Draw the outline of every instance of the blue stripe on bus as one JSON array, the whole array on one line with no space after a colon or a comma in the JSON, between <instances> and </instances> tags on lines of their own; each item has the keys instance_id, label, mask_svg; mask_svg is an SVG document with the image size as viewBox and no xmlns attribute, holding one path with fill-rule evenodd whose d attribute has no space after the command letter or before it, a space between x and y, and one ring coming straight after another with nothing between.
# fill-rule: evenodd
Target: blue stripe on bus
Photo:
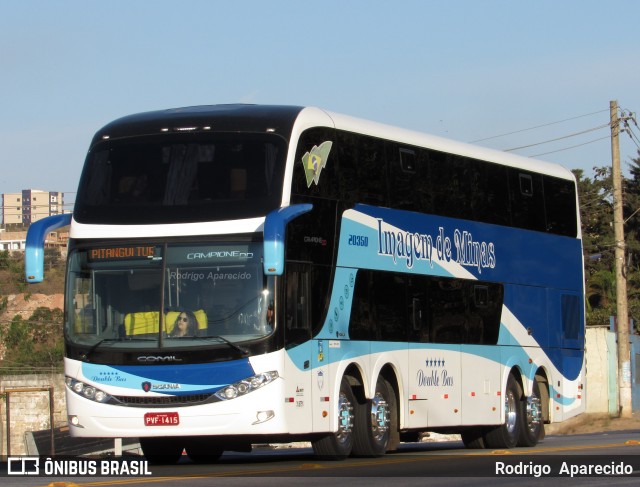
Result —
<instances>
[{"instance_id":1,"label":"blue stripe on bus","mask_svg":"<svg viewBox=\"0 0 640 487\"><path fill-rule=\"evenodd\" d=\"M579 376L583 362L583 332L569 341L563 335L560 302L562 295L573 295L582 300L581 240L536 232L364 205L357 205L354 210L343 217L338 254L338 260L328 314L324 325L316 339L349 340L349 321L357 269L361 268L446 277L459 277L504 283L505 290L504 304L518 320L518 326L526 330L535 339L554 366L567 378L573 380ZM529 357L503 323L496 352L487 352L492 360L504 362L493 358L503 347L508 346L503 352L524 365ZM455 240L466 233L468 243L492 245L492 260L472 263L470 258L457 255L462 252L460 240ZM415 348L448 349L440 344L415 344ZM452 252L447 256L444 242L448 239ZM584 312L580 309L580 322L584 323ZM422 238L422 246L415 245Z\"/></svg>"},{"instance_id":2,"label":"blue stripe on bus","mask_svg":"<svg viewBox=\"0 0 640 487\"><path fill-rule=\"evenodd\" d=\"M554 384L549 384L549 393L552 401L558 403L562 406L569 406L576 402L579 399L576 397L571 397L565 396L558 392L558 390L552 385Z\"/></svg>"},{"instance_id":3,"label":"blue stripe on bus","mask_svg":"<svg viewBox=\"0 0 640 487\"><path fill-rule=\"evenodd\" d=\"M519 283L525 285L570 290L582 292L582 261L581 240L538 232L436 216L356 204L355 211L397 228L408 236L423 235L431 238L435 258L443 239L448 239L452 247L449 261L462 271L466 271L478 279L506 283ZM412 267L408 267L408 259L395 259L380 252L377 228L368 227L344 217L339 252L339 265L433 275L445 275L435 261L427 262L414 258ZM467 236L465 242L469 245L493 244L495 251L495 265L473 265L469 257L463 259L461 242L456 242L456 230L458 236ZM368 246L364 248L348 245L348 236L359 232L368 237ZM432 262L435 268L429 267Z\"/></svg>"},{"instance_id":4,"label":"blue stripe on bus","mask_svg":"<svg viewBox=\"0 0 640 487\"><path fill-rule=\"evenodd\" d=\"M114 366L86 363L82 363L82 373L85 378L98 386L101 384L125 388L139 391L143 390L143 382L149 382L153 385L160 385L161 387L151 389L152 392L159 392L177 396L198 393L211 393L239 380L251 377L255 372L248 359L243 359L230 362L220 362L204 364L164 365L134 366Z\"/></svg>"},{"instance_id":5,"label":"blue stripe on bus","mask_svg":"<svg viewBox=\"0 0 640 487\"><path fill-rule=\"evenodd\" d=\"M316 353L305 344L287 350L290 359L300 371L306 370L304 365L309 359L311 354L313 368L348 359L352 359L372 354L386 353L402 351L429 350L437 350L459 352L476 356L504 365L511 363L519 364L524 370L525 364L528 370L535 370L535 367L528 367L530 356L527 352L527 348L517 345L506 346L427 343L388 342L365 341L355 340L340 340L340 354L333 353L329 354L323 352L323 360L319 361ZM544 352L551 359L550 354L557 355L560 360L564 360L565 369L562 376L570 381L578 378L582 368L583 352L579 350L551 349ZM324 342L322 346L323 351L331 347L328 340L312 340L313 344L319 341Z\"/></svg>"},{"instance_id":6,"label":"blue stripe on bus","mask_svg":"<svg viewBox=\"0 0 640 487\"><path fill-rule=\"evenodd\" d=\"M428 351L439 350L460 352L484 358L504 366L508 363L520 365L522 374L528 371L534 375L536 367L527 367L529 356L523 347L513 346L502 347L489 345L466 345L419 343L382 342L354 341L340 341L340 353L323 353L321 362L315 352L314 345L310 348L304 344L286 351L295 366L301 371L306 371L310 370L304 367L304 363L309 360L310 351L312 360L312 369L345 360L351 360L372 354L397 352L412 351ZM565 362L566 369L562 375L564 379L573 380L578 378L583 365L582 354L578 353L570 363ZM568 406L577 401L577 397L571 397L563 395L549 382L551 399L563 406ZM331 347L327 340L318 340L323 351ZM555 349L554 353L562 354L562 350ZM533 380L533 375L527 378Z\"/></svg>"}]
</instances>

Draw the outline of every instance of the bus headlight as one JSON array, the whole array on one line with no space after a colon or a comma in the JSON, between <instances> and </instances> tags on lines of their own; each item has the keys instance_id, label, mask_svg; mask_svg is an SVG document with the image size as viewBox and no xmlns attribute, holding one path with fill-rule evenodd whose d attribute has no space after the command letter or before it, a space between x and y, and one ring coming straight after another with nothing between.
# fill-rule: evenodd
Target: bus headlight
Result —
<instances>
[{"instance_id":1,"label":"bus headlight","mask_svg":"<svg viewBox=\"0 0 640 487\"><path fill-rule=\"evenodd\" d=\"M111 397L110 395L103 391L80 381L78 381L70 377L65 377L65 382L68 388L77 394L88 399L101 403L107 402Z\"/></svg>"},{"instance_id":2,"label":"bus headlight","mask_svg":"<svg viewBox=\"0 0 640 487\"><path fill-rule=\"evenodd\" d=\"M267 384L272 382L279 377L277 370L261 373L248 378L240 380L221 389L215 392L215 396L222 400L230 400L242 396L262 387Z\"/></svg>"}]
</instances>

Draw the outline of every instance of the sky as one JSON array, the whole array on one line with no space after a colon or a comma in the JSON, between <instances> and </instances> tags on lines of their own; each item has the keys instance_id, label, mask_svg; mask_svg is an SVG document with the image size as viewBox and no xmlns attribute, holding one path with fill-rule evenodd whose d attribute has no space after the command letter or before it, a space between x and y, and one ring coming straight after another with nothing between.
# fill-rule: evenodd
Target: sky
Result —
<instances>
[{"instance_id":1,"label":"sky","mask_svg":"<svg viewBox=\"0 0 640 487\"><path fill-rule=\"evenodd\" d=\"M611 165L609 102L615 99L626 112L640 111L640 2L636 0L526 0L321 0L255 0L122 0L100 1L78 0L0 0L0 194L30 189L65 192L65 202L72 203L88 146L93 134L110 121L128 114L173 107L227 103L247 103L316 106L332 111L503 150L537 144L511 152L561 164L570 169L581 169L590 177L593 168ZM640 129L632 125L636 138L623 133L620 142L623 171L638 154Z\"/></svg>"}]
</instances>

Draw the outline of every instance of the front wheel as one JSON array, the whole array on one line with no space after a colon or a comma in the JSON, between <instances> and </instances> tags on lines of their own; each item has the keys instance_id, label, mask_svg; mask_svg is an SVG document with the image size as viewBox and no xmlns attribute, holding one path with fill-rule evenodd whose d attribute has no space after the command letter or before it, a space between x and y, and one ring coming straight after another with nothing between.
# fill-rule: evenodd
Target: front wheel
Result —
<instances>
[{"instance_id":1,"label":"front wheel","mask_svg":"<svg viewBox=\"0 0 640 487\"><path fill-rule=\"evenodd\" d=\"M338 430L334 433L323 437L312 442L312 444L315 455L320 456L326 459L344 459L350 455L353 447L354 409L356 402L353 392L347 380L344 377L341 382L337 408L337 414Z\"/></svg>"},{"instance_id":2,"label":"front wheel","mask_svg":"<svg viewBox=\"0 0 640 487\"><path fill-rule=\"evenodd\" d=\"M194 463L203 464L209 464L217 462L224 452L224 450L220 444L214 439L204 436L206 437L191 437L187 439L185 446L186 453Z\"/></svg>"},{"instance_id":3,"label":"front wheel","mask_svg":"<svg viewBox=\"0 0 640 487\"><path fill-rule=\"evenodd\" d=\"M140 444L143 454L150 464L160 465L173 464L177 463L180 459L184 448L182 443L181 438L163 437L153 437L151 438L140 438Z\"/></svg>"}]
</instances>

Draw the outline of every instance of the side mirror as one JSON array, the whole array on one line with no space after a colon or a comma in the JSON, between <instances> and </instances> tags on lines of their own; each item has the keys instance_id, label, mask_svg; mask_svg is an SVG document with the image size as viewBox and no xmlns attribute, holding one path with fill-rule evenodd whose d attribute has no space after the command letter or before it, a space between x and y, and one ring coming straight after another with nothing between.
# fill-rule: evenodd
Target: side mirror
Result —
<instances>
[{"instance_id":1,"label":"side mirror","mask_svg":"<svg viewBox=\"0 0 640 487\"><path fill-rule=\"evenodd\" d=\"M54 215L37 221L30 225L28 230L26 239L25 262L25 277L27 282L32 283L42 282L44 278L44 245L47 234L52 231L70 224L72 217L71 213Z\"/></svg>"}]
</instances>

